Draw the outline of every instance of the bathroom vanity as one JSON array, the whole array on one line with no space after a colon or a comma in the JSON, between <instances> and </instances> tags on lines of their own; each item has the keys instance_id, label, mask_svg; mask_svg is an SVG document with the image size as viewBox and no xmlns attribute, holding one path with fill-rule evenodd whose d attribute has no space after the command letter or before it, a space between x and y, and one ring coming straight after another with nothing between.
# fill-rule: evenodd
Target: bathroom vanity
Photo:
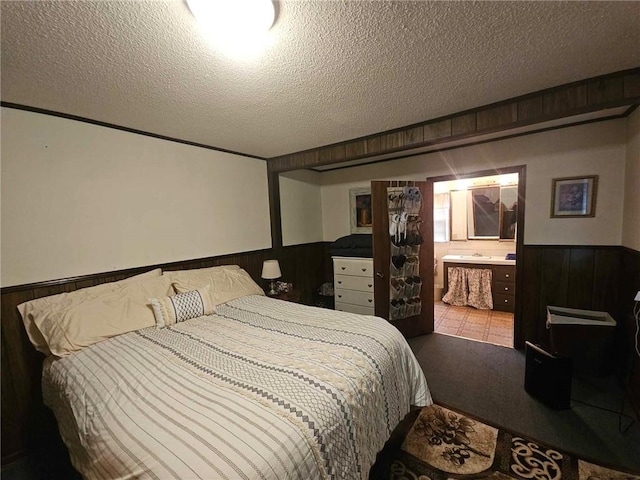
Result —
<instances>
[{"instance_id":1,"label":"bathroom vanity","mask_svg":"<svg viewBox=\"0 0 640 480\"><path fill-rule=\"evenodd\" d=\"M514 312L515 288L515 260L507 260L503 257L456 255L445 255L442 259L444 267L443 269L444 281L444 293L446 293L449 284L448 279L448 267L456 267L486 269L492 270L492 282L491 287L494 310L510 312Z\"/></svg>"}]
</instances>

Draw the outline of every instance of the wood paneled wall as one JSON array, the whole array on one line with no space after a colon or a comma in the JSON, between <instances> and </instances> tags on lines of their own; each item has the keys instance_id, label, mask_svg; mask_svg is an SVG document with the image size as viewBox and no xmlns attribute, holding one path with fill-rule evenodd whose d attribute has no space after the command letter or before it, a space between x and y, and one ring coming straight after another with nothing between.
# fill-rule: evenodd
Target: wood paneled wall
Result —
<instances>
[{"instance_id":1,"label":"wood paneled wall","mask_svg":"<svg viewBox=\"0 0 640 480\"><path fill-rule=\"evenodd\" d=\"M517 308L522 316L522 331L516 348L524 348L524 340L539 342L547 338L546 319L546 305L593 310L608 311L616 320L620 315L619 295L621 276L621 248L605 246L538 246L524 245L522 254L518 257L517 275L521 277L522 294Z\"/></svg>"},{"instance_id":2,"label":"wood paneled wall","mask_svg":"<svg viewBox=\"0 0 640 480\"><path fill-rule=\"evenodd\" d=\"M2 463L6 464L24 455L42 435L41 419L44 418L40 387L40 375L43 356L36 352L27 339L22 322L16 309L18 304L31 299L125 278L159 266L168 270L205 267L227 264L237 264L244 268L261 284L260 276L263 259L279 258L284 280L292 282L300 289L303 303L313 304L315 291L323 282L332 280L332 268L328 241L310 244L287 247L280 250L267 250L146 267L2 289ZM618 322L618 371L626 381L634 402L640 406L640 359L633 357L634 324L631 315L635 293L640 289L640 252L620 247L598 246L539 246L525 245L518 260L518 274L521 291L516 314L521 316L521 330L515 334L517 348L524 348L525 340L540 342L546 337L546 306L551 305L609 311Z\"/></svg>"},{"instance_id":3,"label":"wood paneled wall","mask_svg":"<svg viewBox=\"0 0 640 480\"><path fill-rule=\"evenodd\" d=\"M16 308L20 303L37 298L75 290L107 282L116 281L159 267L168 270L203 268L217 265L236 264L244 268L263 288L267 285L260 278L263 260L277 258L280 263L283 281L291 282L301 291L301 302L309 304L314 304L316 291L323 282L332 280L332 274L327 244L323 242L274 249L265 250L165 264L18 286L3 288L1 292L1 388L1 405L2 465L6 464L21 457L44 437L42 419L46 417L42 403L40 381L43 356L34 349L27 338L21 318Z\"/></svg>"},{"instance_id":4,"label":"wood paneled wall","mask_svg":"<svg viewBox=\"0 0 640 480\"><path fill-rule=\"evenodd\" d=\"M635 342L637 331L636 321L633 316L634 300L636 293L640 291L640 252L623 247L621 255L621 277L619 293L620 319L622 326L618 331L619 335L620 354L619 363L623 369L623 378L626 382L627 390L636 414L636 419L640 422L640 358L635 350Z\"/></svg>"},{"instance_id":5,"label":"wood paneled wall","mask_svg":"<svg viewBox=\"0 0 640 480\"><path fill-rule=\"evenodd\" d=\"M522 277L520 283L522 290L517 314L521 315L521 332L516 332L516 348L524 348L524 341L543 342L549 338L546 326L546 305L602 311L608 312L617 322L615 344L610 360L614 370L626 387L637 418L640 419L640 359L635 353L635 321L632 314L635 294L640 290L640 252L619 246L537 246L525 245L518 261L517 275Z\"/></svg>"}]
</instances>

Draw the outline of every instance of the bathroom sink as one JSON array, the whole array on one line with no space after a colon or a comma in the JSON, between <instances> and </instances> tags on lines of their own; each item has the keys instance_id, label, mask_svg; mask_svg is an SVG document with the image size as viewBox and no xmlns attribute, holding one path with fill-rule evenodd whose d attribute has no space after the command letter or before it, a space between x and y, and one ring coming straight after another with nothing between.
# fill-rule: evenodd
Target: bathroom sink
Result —
<instances>
[{"instance_id":1,"label":"bathroom sink","mask_svg":"<svg viewBox=\"0 0 640 480\"><path fill-rule=\"evenodd\" d=\"M473 255L446 255L441 259L445 262L470 263L484 264L507 265L515 265L515 260L507 260L503 257L499 256Z\"/></svg>"}]
</instances>

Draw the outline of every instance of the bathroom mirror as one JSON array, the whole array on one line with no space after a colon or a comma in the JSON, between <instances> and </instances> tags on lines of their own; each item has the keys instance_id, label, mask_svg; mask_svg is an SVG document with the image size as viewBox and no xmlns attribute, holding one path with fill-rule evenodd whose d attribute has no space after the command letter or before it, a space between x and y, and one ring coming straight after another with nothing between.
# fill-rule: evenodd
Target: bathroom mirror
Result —
<instances>
[{"instance_id":1,"label":"bathroom mirror","mask_svg":"<svg viewBox=\"0 0 640 480\"><path fill-rule=\"evenodd\" d=\"M451 240L511 240L515 241L516 233L517 205L517 185L511 185L505 186L493 185L475 187L465 190L451 190Z\"/></svg>"},{"instance_id":2,"label":"bathroom mirror","mask_svg":"<svg viewBox=\"0 0 640 480\"><path fill-rule=\"evenodd\" d=\"M468 196L470 204L468 214L468 224L469 239L498 239L500 230L500 205L501 203L499 186L491 186L489 187L480 187L469 190Z\"/></svg>"}]
</instances>

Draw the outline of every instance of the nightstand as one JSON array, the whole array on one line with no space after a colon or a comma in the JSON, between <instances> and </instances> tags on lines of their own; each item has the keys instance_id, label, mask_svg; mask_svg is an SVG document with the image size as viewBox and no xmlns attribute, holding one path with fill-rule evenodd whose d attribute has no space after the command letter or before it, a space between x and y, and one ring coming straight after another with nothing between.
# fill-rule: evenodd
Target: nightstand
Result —
<instances>
[{"instance_id":1,"label":"nightstand","mask_svg":"<svg viewBox=\"0 0 640 480\"><path fill-rule=\"evenodd\" d=\"M297 303L300 303L300 291L295 288L288 292L280 292L275 295L267 295L271 298Z\"/></svg>"}]
</instances>

